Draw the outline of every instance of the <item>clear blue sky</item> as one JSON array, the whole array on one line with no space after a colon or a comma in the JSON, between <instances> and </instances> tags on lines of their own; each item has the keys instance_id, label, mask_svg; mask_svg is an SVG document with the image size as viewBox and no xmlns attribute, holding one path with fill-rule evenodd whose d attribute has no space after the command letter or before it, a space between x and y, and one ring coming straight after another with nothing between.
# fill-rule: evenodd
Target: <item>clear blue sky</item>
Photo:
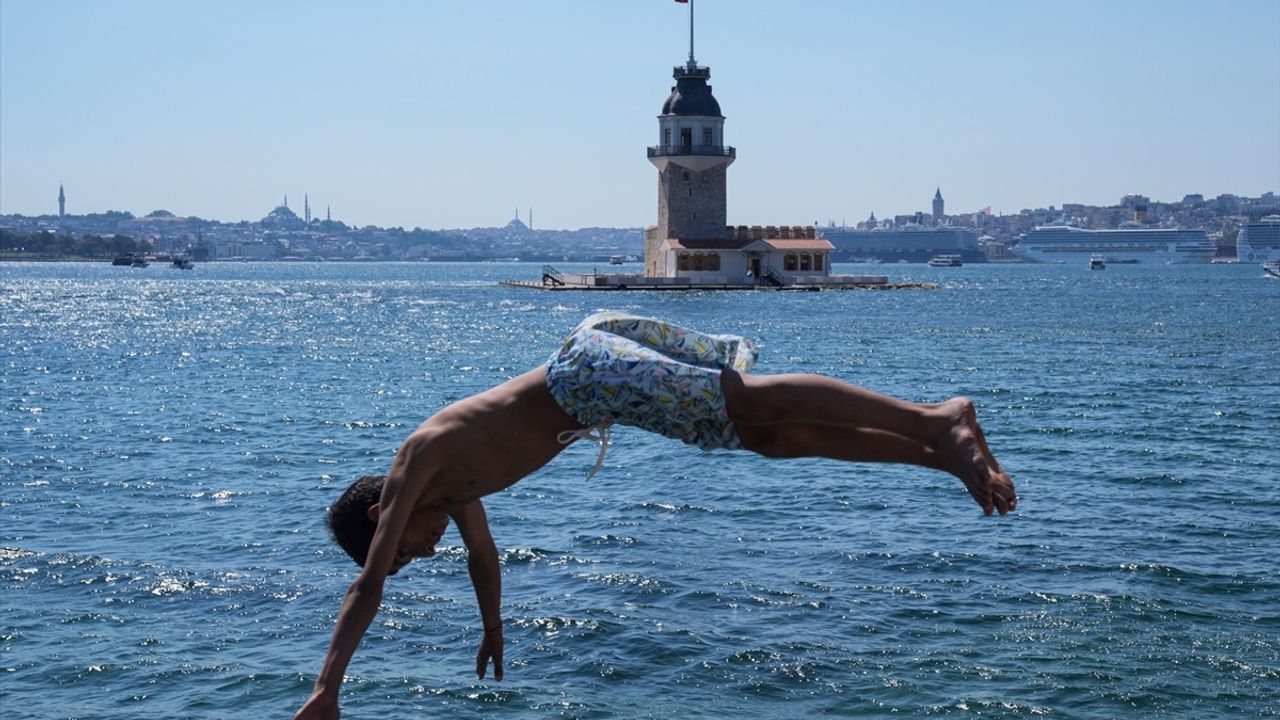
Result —
<instances>
[{"instance_id":1,"label":"clear blue sky","mask_svg":"<svg viewBox=\"0 0 1280 720\"><path fill-rule=\"evenodd\" d=\"M225 221L261 218L286 195L299 215L308 192L314 213L362 225L444 228L498 225L532 205L537 227L643 226L656 217L656 176L644 148L657 142L657 115L688 49L688 7L668 0L488 0L339 2L324 0L181 2L162 0L0 0L0 213L55 213L58 183L65 183L70 213L163 210ZM991 206L996 213L1073 202L1108 204L1133 191L1171 201L1188 193L1257 195L1280 190L1280 0L1163 1L696 0L697 61L708 66L738 160L729 170L729 221L734 224L796 224L925 210L940 185L950 214Z\"/></svg>"}]
</instances>

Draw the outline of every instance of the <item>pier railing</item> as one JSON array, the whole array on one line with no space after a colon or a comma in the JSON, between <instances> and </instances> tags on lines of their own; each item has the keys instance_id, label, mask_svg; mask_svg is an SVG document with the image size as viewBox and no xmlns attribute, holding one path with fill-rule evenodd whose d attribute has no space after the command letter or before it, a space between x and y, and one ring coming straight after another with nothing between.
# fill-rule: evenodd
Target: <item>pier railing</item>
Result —
<instances>
[{"instance_id":1,"label":"pier railing","mask_svg":"<svg viewBox=\"0 0 1280 720\"><path fill-rule=\"evenodd\" d=\"M557 285L562 286L566 284L563 273L549 264L542 267L542 285Z\"/></svg>"}]
</instances>

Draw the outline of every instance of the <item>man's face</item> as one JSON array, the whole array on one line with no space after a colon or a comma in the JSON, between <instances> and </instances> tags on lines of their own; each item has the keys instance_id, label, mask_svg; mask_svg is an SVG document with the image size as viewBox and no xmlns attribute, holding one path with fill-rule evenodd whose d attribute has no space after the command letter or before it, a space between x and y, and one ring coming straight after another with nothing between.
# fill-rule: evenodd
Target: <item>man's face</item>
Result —
<instances>
[{"instance_id":1,"label":"man's face","mask_svg":"<svg viewBox=\"0 0 1280 720\"><path fill-rule=\"evenodd\" d=\"M449 516L441 510L419 508L412 514L400 539L391 572L395 572L415 558L434 556L435 548L449 524Z\"/></svg>"}]
</instances>

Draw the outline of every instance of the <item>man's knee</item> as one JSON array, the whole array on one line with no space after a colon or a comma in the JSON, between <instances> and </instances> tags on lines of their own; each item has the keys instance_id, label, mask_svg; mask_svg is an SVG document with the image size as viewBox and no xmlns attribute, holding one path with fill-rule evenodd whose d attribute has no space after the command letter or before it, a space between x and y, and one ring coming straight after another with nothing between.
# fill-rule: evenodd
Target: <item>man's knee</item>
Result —
<instances>
[{"instance_id":1,"label":"man's knee","mask_svg":"<svg viewBox=\"0 0 1280 720\"><path fill-rule=\"evenodd\" d=\"M745 425L736 428L743 448L769 458L789 458L796 457L797 450L789 437L776 426L757 426Z\"/></svg>"}]
</instances>

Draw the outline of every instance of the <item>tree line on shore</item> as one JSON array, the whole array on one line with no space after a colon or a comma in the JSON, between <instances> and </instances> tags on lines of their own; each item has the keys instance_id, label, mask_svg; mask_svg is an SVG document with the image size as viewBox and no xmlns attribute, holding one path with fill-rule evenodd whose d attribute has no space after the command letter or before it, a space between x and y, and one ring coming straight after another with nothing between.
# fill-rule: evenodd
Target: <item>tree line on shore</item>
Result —
<instances>
[{"instance_id":1,"label":"tree line on shore","mask_svg":"<svg viewBox=\"0 0 1280 720\"><path fill-rule=\"evenodd\" d=\"M124 235L101 236L89 234L77 237L45 231L30 233L20 233L0 228L0 259L65 260L106 260L119 255L151 252L152 246L147 240L140 240Z\"/></svg>"}]
</instances>

